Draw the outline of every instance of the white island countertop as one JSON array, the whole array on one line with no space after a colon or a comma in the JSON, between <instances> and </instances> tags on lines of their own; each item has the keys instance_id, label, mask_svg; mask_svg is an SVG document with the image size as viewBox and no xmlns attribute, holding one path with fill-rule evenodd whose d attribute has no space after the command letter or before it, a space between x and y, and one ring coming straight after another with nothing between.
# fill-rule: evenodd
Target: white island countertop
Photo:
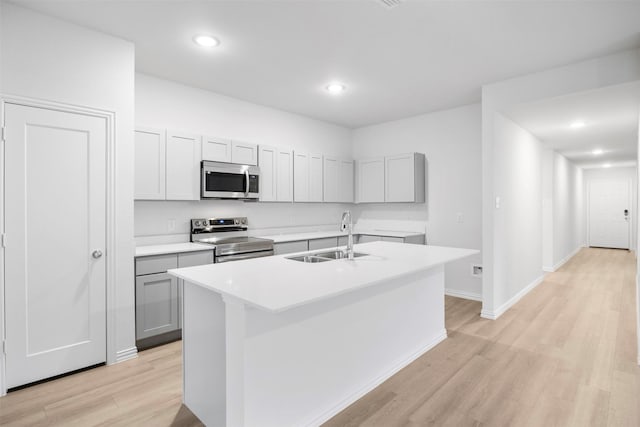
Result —
<instances>
[{"instance_id":1,"label":"white island countertop","mask_svg":"<svg viewBox=\"0 0 640 427\"><path fill-rule=\"evenodd\" d=\"M216 264L169 270L170 274L223 295L235 298L250 306L271 312L279 312L311 303L400 277L439 266L449 262L476 254L479 250L383 242L373 242L354 245L354 251L369 254L351 261L345 259L314 263L307 263L286 259L294 254L266 257L228 263Z\"/></svg>"}]
</instances>

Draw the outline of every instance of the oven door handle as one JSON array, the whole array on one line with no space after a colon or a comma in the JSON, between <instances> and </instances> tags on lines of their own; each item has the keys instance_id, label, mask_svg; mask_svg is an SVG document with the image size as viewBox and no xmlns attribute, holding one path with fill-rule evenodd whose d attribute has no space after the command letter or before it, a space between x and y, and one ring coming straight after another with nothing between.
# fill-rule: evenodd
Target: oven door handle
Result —
<instances>
[{"instance_id":1,"label":"oven door handle","mask_svg":"<svg viewBox=\"0 0 640 427\"><path fill-rule=\"evenodd\" d=\"M249 173L248 169L246 170L245 171L245 177L246 181L245 190L245 196L248 196L249 190Z\"/></svg>"},{"instance_id":2,"label":"oven door handle","mask_svg":"<svg viewBox=\"0 0 640 427\"><path fill-rule=\"evenodd\" d=\"M263 257L274 255L274 251L262 251L258 252L254 252L242 254L232 255L220 256L215 258L215 263L222 263L231 261L235 261L254 258Z\"/></svg>"}]
</instances>

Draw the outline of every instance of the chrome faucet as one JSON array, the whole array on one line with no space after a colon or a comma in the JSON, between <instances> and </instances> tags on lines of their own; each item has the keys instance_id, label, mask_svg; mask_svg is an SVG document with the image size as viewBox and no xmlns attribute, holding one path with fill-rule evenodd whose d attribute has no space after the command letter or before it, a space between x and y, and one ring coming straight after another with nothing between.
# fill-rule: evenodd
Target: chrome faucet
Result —
<instances>
[{"instance_id":1,"label":"chrome faucet","mask_svg":"<svg viewBox=\"0 0 640 427\"><path fill-rule=\"evenodd\" d=\"M351 213L348 209L347 211L343 212L340 229L341 231L348 230L348 239L346 253L349 260L354 260L353 240L353 236L352 232L353 226Z\"/></svg>"}]
</instances>

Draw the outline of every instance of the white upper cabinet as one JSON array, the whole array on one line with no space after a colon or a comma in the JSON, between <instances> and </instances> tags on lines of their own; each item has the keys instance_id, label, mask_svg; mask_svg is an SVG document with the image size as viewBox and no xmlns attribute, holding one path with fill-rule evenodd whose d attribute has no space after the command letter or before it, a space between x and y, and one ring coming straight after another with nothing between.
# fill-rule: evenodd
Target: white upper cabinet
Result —
<instances>
[{"instance_id":1,"label":"white upper cabinet","mask_svg":"<svg viewBox=\"0 0 640 427\"><path fill-rule=\"evenodd\" d=\"M258 145L252 143L236 141L232 141L231 154L231 162L234 163L248 165L258 165Z\"/></svg>"},{"instance_id":2,"label":"white upper cabinet","mask_svg":"<svg viewBox=\"0 0 640 427\"><path fill-rule=\"evenodd\" d=\"M276 191L276 185L277 175L276 171L277 167L277 150L275 147L260 145L259 148L259 160L260 176L259 180L260 196L260 201L276 201L277 196Z\"/></svg>"},{"instance_id":3,"label":"white upper cabinet","mask_svg":"<svg viewBox=\"0 0 640 427\"><path fill-rule=\"evenodd\" d=\"M282 202L289 202L293 201L293 150L279 149L277 151L277 169L276 200Z\"/></svg>"},{"instance_id":4,"label":"white upper cabinet","mask_svg":"<svg viewBox=\"0 0 640 427\"><path fill-rule=\"evenodd\" d=\"M214 137L204 136L202 143L202 160L223 162L232 163L232 141L229 139Z\"/></svg>"},{"instance_id":5,"label":"white upper cabinet","mask_svg":"<svg viewBox=\"0 0 640 427\"><path fill-rule=\"evenodd\" d=\"M292 150L269 146L260 145L259 148L258 164L260 168L260 201L293 201L293 154Z\"/></svg>"},{"instance_id":6,"label":"white upper cabinet","mask_svg":"<svg viewBox=\"0 0 640 427\"><path fill-rule=\"evenodd\" d=\"M166 200L200 200L200 174L201 148L201 136L172 131L168 131L166 143Z\"/></svg>"},{"instance_id":7,"label":"white upper cabinet","mask_svg":"<svg viewBox=\"0 0 640 427\"><path fill-rule=\"evenodd\" d=\"M323 160L323 202L339 202L339 188L338 184L339 174L339 159L334 157L325 156Z\"/></svg>"},{"instance_id":8,"label":"white upper cabinet","mask_svg":"<svg viewBox=\"0 0 640 427\"><path fill-rule=\"evenodd\" d=\"M237 141L225 138L205 136L202 143L202 160L251 165L258 165L258 145L252 143Z\"/></svg>"},{"instance_id":9,"label":"white upper cabinet","mask_svg":"<svg viewBox=\"0 0 640 427\"><path fill-rule=\"evenodd\" d=\"M134 198L138 200L165 200L165 183L166 135L165 130L145 128L137 128L135 131L135 185Z\"/></svg>"},{"instance_id":10,"label":"white upper cabinet","mask_svg":"<svg viewBox=\"0 0 640 427\"><path fill-rule=\"evenodd\" d=\"M309 154L305 152L294 151L294 163L293 167L294 171L294 201L299 202L323 202L323 158L321 154Z\"/></svg>"},{"instance_id":11,"label":"white upper cabinet","mask_svg":"<svg viewBox=\"0 0 640 427\"><path fill-rule=\"evenodd\" d=\"M339 201L346 203L354 203L354 164L353 160L340 159L339 164L339 180L338 184L339 196Z\"/></svg>"},{"instance_id":12,"label":"white upper cabinet","mask_svg":"<svg viewBox=\"0 0 640 427\"><path fill-rule=\"evenodd\" d=\"M385 156L385 202L410 202L423 203L425 200L425 158L424 154L418 153L411 153L407 154L390 156Z\"/></svg>"},{"instance_id":13,"label":"white upper cabinet","mask_svg":"<svg viewBox=\"0 0 640 427\"><path fill-rule=\"evenodd\" d=\"M323 202L323 156L320 154L309 154L309 202Z\"/></svg>"},{"instance_id":14,"label":"white upper cabinet","mask_svg":"<svg viewBox=\"0 0 640 427\"><path fill-rule=\"evenodd\" d=\"M294 173L294 201L299 202L308 202L310 198L309 177L310 179L310 159L308 154L296 151L294 153L294 163L293 167Z\"/></svg>"},{"instance_id":15,"label":"white upper cabinet","mask_svg":"<svg viewBox=\"0 0 640 427\"><path fill-rule=\"evenodd\" d=\"M373 203L385 201L385 157L365 159L356 161L356 203Z\"/></svg>"}]
</instances>

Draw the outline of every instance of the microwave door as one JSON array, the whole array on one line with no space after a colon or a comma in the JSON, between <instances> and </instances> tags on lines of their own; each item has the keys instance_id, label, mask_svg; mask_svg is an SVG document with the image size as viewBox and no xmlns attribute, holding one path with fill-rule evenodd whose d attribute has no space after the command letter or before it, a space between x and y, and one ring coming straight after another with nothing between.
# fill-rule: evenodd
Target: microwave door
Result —
<instances>
[{"instance_id":1,"label":"microwave door","mask_svg":"<svg viewBox=\"0 0 640 427\"><path fill-rule=\"evenodd\" d=\"M204 172L203 181L203 197L224 198L241 198L245 197L247 185L246 175L244 174L222 172L209 170Z\"/></svg>"}]
</instances>

